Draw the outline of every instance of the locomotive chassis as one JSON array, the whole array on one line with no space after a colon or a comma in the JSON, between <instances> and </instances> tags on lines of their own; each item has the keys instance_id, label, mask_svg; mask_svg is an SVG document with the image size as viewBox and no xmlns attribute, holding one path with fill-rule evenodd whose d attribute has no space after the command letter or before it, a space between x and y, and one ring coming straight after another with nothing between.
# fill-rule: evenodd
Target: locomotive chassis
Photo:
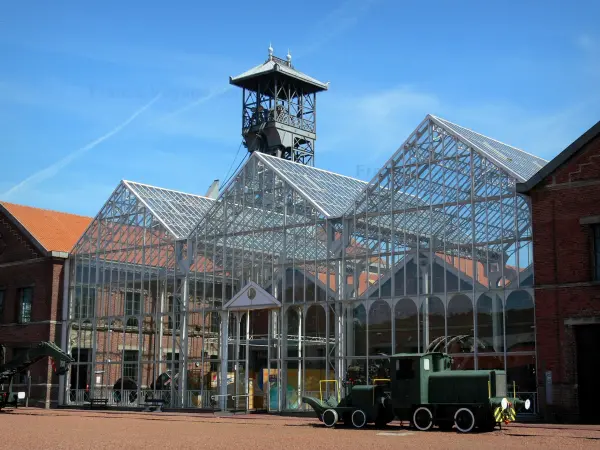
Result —
<instances>
[{"instance_id":1,"label":"locomotive chassis","mask_svg":"<svg viewBox=\"0 0 600 450\"><path fill-rule=\"evenodd\" d=\"M302 397L303 402L311 406L319 419L328 427L334 427L339 423L356 428L362 428L372 422L377 426L384 426L396 419L402 422L409 422L416 430L427 431L435 426L449 431L454 426L459 432L468 433L477 428L483 431L491 431L498 425L515 421L517 410L530 408L529 400L523 401L515 396L507 396L506 373L502 370L451 370L452 358L444 353L434 352L422 354L398 354L390 356L388 367L390 377L385 385L376 384L352 386L348 393L338 402L330 400L324 401L311 397Z\"/></svg>"}]
</instances>

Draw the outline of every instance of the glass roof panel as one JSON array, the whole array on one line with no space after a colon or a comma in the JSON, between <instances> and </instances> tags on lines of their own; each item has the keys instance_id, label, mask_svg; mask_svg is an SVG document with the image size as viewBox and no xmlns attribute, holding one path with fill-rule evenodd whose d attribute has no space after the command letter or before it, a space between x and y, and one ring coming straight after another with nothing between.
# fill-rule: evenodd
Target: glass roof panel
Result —
<instances>
[{"instance_id":1,"label":"glass roof panel","mask_svg":"<svg viewBox=\"0 0 600 450\"><path fill-rule=\"evenodd\" d=\"M526 181L539 171L543 166L547 164L547 161L541 158L473 131L438 117L431 116L432 120L441 126L456 134L476 149L494 162L508 169L509 173L522 182Z\"/></svg>"},{"instance_id":2,"label":"glass roof panel","mask_svg":"<svg viewBox=\"0 0 600 450\"><path fill-rule=\"evenodd\" d=\"M210 198L171 190L129 181L124 181L127 186L154 214L161 223L172 233L175 238L180 239L186 238L189 234L215 202L215 200Z\"/></svg>"},{"instance_id":3,"label":"glass roof panel","mask_svg":"<svg viewBox=\"0 0 600 450\"><path fill-rule=\"evenodd\" d=\"M350 207L367 185L367 182L342 175L268 155L257 153L258 157L266 164L274 170L308 200L328 218L341 217Z\"/></svg>"},{"instance_id":4,"label":"glass roof panel","mask_svg":"<svg viewBox=\"0 0 600 450\"><path fill-rule=\"evenodd\" d=\"M429 115L378 173L346 214L348 218L355 217L356 227L354 235L369 239L376 244L381 239L394 241L398 248L423 247L422 239L443 240L447 245L458 248L475 240L475 246L501 252L513 239L511 224L499 223L501 219L515 221L515 215L502 214L502 209L515 209L516 217L525 227L529 223L527 203L514 192L514 176L497 162L498 156L491 158L489 154L475 147L475 143ZM480 135L477 142L482 147L486 141L502 149L503 144ZM523 160L531 156L519 150L505 145ZM435 127L450 131L444 136ZM471 159L469 148L473 148L474 155ZM519 228L518 234L522 235L526 230Z\"/></svg>"}]
</instances>

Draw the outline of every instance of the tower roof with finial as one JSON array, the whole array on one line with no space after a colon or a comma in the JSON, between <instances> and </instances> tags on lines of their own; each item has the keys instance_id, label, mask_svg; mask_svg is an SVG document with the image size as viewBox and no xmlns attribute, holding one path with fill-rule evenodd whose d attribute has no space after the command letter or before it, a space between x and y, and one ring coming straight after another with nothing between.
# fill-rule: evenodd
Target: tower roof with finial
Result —
<instances>
[{"instance_id":1,"label":"tower roof with finial","mask_svg":"<svg viewBox=\"0 0 600 450\"><path fill-rule=\"evenodd\" d=\"M269 44L268 55L268 59L263 63L235 77L230 77L230 84L252 90L256 90L259 84L266 85L267 79L272 77L274 73L278 73L283 77L302 85L303 91L307 93L319 92L328 89L330 83L323 83L295 69L292 64L292 57L288 48L287 61L273 55L273 48Z\"/></svg>"}]
</instances>

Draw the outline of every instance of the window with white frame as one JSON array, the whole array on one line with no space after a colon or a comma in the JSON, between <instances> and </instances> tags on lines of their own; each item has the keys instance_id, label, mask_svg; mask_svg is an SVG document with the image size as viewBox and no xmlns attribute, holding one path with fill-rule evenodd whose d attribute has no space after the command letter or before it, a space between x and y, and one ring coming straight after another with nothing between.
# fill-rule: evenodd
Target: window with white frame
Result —
<instances>
[{"instance_id":1,"label":"window with white frame","mask_svg":"<svg viewBox=\"0 0 600 450\"><path fill-rule=\"evenodd\" d=\"M75 289L75 300L74 305L73 318L77 319L82 318L90 318L94 316L94 313L96 301L96 289L89 287L80 287Z\"/></svg>"},{"instance_id":2,"label":"window with white frame","mask_svg":"<svg viewBox=\"0 0 600 450\"><path fill-rule=\"evenodd\" d=\"M32 318L32 309L33 291L33 287L25 287L19 289L19 296L18 323L27 323L31 322Z\"/></svg>"},{"instance_id":3,"label":"window with white frame","mask_svg":"<svg viewBox=\"0 0 600 450\"><path fill-rule=\"evenodd\" d=\"M168 352L167 355L167 360L166 367L167 365L167 370L170 370L172 374L178 373L179 371L179 353L174 353Z\"/></svg>"},{"instance_id":4,"label":"window with white frame","mask_svg":"<svg viewBox=\"0 0 600 450\"><path fill-rule=\"evenodd\" d=\"M141 293L137 292L126 292L125 299L125 316L136 316L141 314ZM137 326L138 322L137 318L130 317L127 321L127 326Z\"/></svg>"},{"instance_id":5,"label":"window with white frame","mask_svg":"<svg viewBox=\"0 0 600 450\"><path fill-rule=\"evenodd\" d=\"M123 350L123 377L132 379L137 385L138 379L138 350Z\"/></svg>"}]
</instances>

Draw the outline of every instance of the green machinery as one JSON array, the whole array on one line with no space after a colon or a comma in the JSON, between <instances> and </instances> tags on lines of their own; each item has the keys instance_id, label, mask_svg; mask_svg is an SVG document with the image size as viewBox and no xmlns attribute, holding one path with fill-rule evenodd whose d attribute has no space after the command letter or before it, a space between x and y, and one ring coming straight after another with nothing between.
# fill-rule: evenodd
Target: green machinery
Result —
<instances>
[{"instance_id":1,"label":"green machinery","mask_svg":"<svg viewBox=\"0 0 600 450\"><path fill-rule=\"evenodd\" d=\"M502 370L451 370L452 358L447 354L435 352L422 354L397 354L389 357L389 377L384 385L373 384L352 386L347 394L338 402L334 400L325 401L310 397L302 397L303 402L311 406L319 419L329 428L341 422L359 429L371 422L380 427L396 419L409 422L418 430L426 431L435 426L449 430L454 426L460 432L467 433L477 428L483 431L491 431L499 424L516 420L517 411L530 408L530 401L517 398L514 392L512 397L507 396L506 373Z\"/></svg>"},{"instance_id":2,"label":"green machinery","mask_svg":"<svg viewBox=\"0 0 600 450\"><path fill-rule=\"evenodd\" d=\"M23 344L16 344L21 350L14 358L5 363L5 357L7 344L0 345L0 349L2 352L2 360L0 363L0 409L11 406L17 407L20 401L25 398L25 392L13 392L13 378L16 374L24 372L26 369L35 363L47 357L59 362L59 366L54 368L58 375L64 375L68 369L68 364L73 363L75 360L53 343L48 341L43 341L23 348Z\"/></svg>"}]
</instances>

